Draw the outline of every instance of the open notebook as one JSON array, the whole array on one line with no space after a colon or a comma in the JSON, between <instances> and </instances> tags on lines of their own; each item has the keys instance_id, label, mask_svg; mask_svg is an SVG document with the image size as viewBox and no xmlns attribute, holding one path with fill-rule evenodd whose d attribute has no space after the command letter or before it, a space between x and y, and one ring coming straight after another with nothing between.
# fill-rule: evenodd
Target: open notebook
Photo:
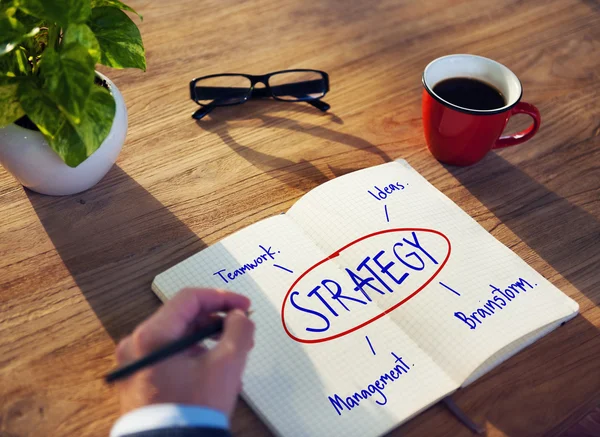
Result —
<instances>
[{"instance_id":1,"label":"open notebook","mask_svg":"<svg viewBox=\"0 0 600 437\"><path fill-rule=\"evenodd\" d=\"M358 171L327 182L306 194L285 214L265 219L228 237L157 276L151 288L164 301L186 286L210 286L229 289L250 296L256 328L255 344L244 375L243 396L275 433L285 436L379 436L477 378L578 313L578 305L520 259L402 160Z\"/></svg>"}]
</instances>

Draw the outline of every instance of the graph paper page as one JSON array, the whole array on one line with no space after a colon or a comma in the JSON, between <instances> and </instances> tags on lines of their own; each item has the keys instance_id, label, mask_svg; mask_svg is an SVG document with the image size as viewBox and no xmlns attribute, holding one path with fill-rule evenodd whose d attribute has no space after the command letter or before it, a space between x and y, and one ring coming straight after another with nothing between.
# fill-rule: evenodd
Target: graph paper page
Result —
<instances>
[{"instance_id":1,"label":"graph paper page","mask_svg":"<svg viewBox=\"0 0 600 437\"><path fill-rule=\"evenodd\" d=\"M343 307L344 299L335 300L333 283L348 287L352 284L346 276L307 235L284 214L259 222L230 236L157 276L152 287L162 300L167 300L186 287L210 287L225 288L248 296L252 302L252 318L256 326L254 348L250 354L243 380L243 397L277 434L285 436L380 436L455 390L458 386L426 353L387 316L380 317L381 312L376 305L367 306L354 315ZM377 323L352 330L365 317L379 317Z\"/></svg>"},{"instance_id":2,"label":"graph paper page","mask_svg":"<svg viewBox=\"0 0 600 437\"><path fill-rule=\"evenodd\" d=\"M546 334L549 329L542 329L574 316L579 306L560 291L501 243L403 161L397 161L342 176L318 187L302 197L287 213L325 253L332 254L334 262L345 271L352 284L348 286L340 284L339 299L334 303L341 314L332 323L333 330L349 315L375 329L380 320L371 318L373 305L386 314L400 327L459 384L472 381L469 377L476 371L480 375L537 338L532 338L530 333ZM351 312L339 307L342 302ZM502 349L502 356L494 355ZM333 283L328 287L337 290Z\"/></svg>"}]
</instances>

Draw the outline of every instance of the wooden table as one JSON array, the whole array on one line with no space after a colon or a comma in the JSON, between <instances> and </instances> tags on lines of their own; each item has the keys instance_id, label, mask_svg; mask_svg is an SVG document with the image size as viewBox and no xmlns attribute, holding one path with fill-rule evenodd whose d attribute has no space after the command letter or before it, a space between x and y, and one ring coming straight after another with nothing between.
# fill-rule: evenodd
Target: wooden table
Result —
<instances>
[{"instance_id":1,"label":"wooden table","mask_svg":"<svg viewBox=\"0 0 600 437\"><path fill-rule=\"evenodd\" d=\"M149 286L155 275L242 227L287 210L304 192L336 176L403 157L496 237L581 305L581 316L536 343L454 397L459 405L492 436L579 435L600 435L600 272L600 4L598 0L462 1L392 1L172 0L167 2L132 0L130 4L145 16L140 26L147 50L148 72L105 70L124 94L130 114L128 138L116 165L96 187L82 194L60 198L46 197L23 189L6 171L0 173L0 436L105 436L119 412L116 392L102 383L101 376L113 366L114 345L160 305ZM425 148L420 116L421 72L429 61L446 53L478 53L506 64L522 79L525 100L538 105L543 117L542 129L527 145L495 152L471 168L452 168L436 162ZM279 69L306 67L326 70L331 76L330 113L324 115L308 105L264 101L218 110L198 124L189 117L195 107L188 97L188 81L195 76L221 72L263 73ZM409 436L471 436L442 406L436 406L391 434ZM263 436L268 430L242 401L233 420L233 429L239 436ZM529 122L525 117L509 124L512 130Z\"/></svg>"}]
</instances>

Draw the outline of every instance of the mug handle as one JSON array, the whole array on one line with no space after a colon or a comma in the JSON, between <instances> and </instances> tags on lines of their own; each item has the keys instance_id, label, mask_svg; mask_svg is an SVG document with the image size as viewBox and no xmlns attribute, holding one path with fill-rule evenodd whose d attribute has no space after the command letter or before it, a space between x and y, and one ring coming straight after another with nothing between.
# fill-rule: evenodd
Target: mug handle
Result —
<instances>
[{"instance_id":1,"label":"mug handle","mask_svg":"<svg viewBox=\"0 0 600 437\"><path fill-rule=\"evenodd\" d=\"M511 109L511 116L518 114L526 114L533 118L533 123L526 129L517 133L500 137L492 148L495 149L513 146L525 142L533 137L539 129L541 122L541 118L539 110L533 105L524 102L520 102Z\"/></svg>"}]
</instances>

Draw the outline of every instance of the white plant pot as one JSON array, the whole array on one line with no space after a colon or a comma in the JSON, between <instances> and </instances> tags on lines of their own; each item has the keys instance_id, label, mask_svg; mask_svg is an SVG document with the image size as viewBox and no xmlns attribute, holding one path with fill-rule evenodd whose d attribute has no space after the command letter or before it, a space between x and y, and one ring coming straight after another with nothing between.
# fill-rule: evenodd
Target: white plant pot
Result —
<instances>
[{"instance_id":1,"label":"white plant pot","mask_svg":"<svg viewBox=\"0 0 600 437\"><path fill-rule=\"evenodd\" d=\"M100 78L107 81L116 103L116 112L110 132L99 148L89 157L75 168L69 167L62 160L50 147L42 134L38 131L29 130L13 124L0 129L0 163L24 186L39 193L51 195L66 195L78 193L88 189L100 181L111 168L121 150L126 137L127 127L127 110L122 95L116 86L104 75L97 73Z\"/></svg>"}]
</instances>

